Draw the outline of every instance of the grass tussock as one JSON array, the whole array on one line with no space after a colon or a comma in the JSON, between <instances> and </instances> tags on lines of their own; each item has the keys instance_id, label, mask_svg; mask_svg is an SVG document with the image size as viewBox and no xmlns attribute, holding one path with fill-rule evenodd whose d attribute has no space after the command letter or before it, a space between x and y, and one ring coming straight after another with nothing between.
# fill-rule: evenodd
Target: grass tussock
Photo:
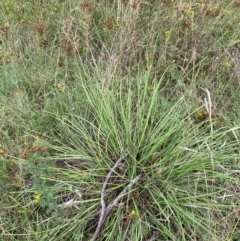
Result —
<instances>
[{"instance_id":1,"label":"grass tussock","mask_svg":"<svg viewBox=\"0 0 240 241\"><path fill-rule=\"evenodd\" d=\"M2 185L0 203L0 227L2 240L87 240L144 240L187 240L219 240L234 241L239 240L239 121L240 111L239 107L240 88L239 61L240 7L237 1L198 1L194 3L169 1L94 1L88 0L74 1L22 1L8 0L0 4L1 13L0 28L0 101L1 105L0 120L0 180ZM100 214L103 209L103 197L106 206L116 202L102 223L100 232L96 235L95 231L100 221ZM115 163L122 157L122 163L113 170ZM107 183L106 178L112 169Z\"/></svg>"}]
</instances>

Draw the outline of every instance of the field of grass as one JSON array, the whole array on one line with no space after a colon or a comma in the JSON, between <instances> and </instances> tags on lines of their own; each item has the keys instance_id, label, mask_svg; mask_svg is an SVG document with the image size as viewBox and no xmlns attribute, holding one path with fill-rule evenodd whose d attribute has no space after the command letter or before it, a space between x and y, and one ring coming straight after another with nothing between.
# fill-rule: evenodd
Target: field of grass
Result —
<instances>
[{"instance_id":1,"label":"field of grass","mask_svg":"<svg viewBox=\"0 0 240 241\"><path fill-rule=\"evenodd\" d=\"M0 3L0 181L0 240L9 241L185 241L240 241L240 234L240 131L240 5L238 0L201 0L197 1L153 0L7 0Z\"/></svg>"}]
</instances>

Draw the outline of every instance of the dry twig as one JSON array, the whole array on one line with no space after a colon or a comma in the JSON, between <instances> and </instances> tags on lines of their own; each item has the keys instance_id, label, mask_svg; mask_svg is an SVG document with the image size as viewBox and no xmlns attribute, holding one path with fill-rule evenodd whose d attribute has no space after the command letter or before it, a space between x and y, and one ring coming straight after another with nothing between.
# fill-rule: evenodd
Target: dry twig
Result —
<instances>
[{"instance_id":1,"label":"dry twig","mask_svg":"<svg viewBox=\"0 0 240 241\"><path fill-rule=\"evenodd\" d=\"M104 182L101 193L101 204L102 208L99 219L98 224L93 237L91 241L95 241L97 238L104 223L106 219L106 218L112 209L117 206L120 200L126 193L128 189L131 189L134 184L140 179L140 175L136 176L121 192L113 201L113 202L106 207L105 197L106 193L106 188L112 175L120 164L124 161L122 157L118 159L118 160L115 164L111 169L108 174Z\"/></svg>"}]
</instances>

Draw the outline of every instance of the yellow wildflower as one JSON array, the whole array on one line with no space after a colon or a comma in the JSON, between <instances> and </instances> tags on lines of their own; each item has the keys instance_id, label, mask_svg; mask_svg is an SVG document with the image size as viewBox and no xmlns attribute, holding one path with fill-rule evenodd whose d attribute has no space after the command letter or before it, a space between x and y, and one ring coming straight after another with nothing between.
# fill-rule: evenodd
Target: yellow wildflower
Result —
<instances>
[{"instance_id":1,"label":"yellow wildflower","mask_svg":"<svg viewBox=\"0 0 240 241\"><path fill-rule=\"evenodd\" d=\"M223 13L230 15L231 13L232 12L228 10L224 10Z\"/></svg>"},{"instance_id":2,"label":"yellow wildflower","mask_svg":"<svg viewBox=\"0 0 240 241\"><path fill-rule=\"evenodd\" d=\"M34 195L34 202L38 203L40 199L42 194L38 194Z\"/></svg>"},{"instance_id":3,"label":"yellow wildflower","mask_svg":"<svg viewBox=\"0 0 240 241\"><path fill-rule=\"evenodd\" d=\"M35 139L32 145L33 147L37 147L41 145L39 145L40 138L38 134L37 136L36 134Z\"/></svg>"},{"instance_id":4,"label":"yellow wildflower","mask_svg":"<svg viewBox=\"0 0 240 241\"><path fill-rule=\"evenodd\" d=\"M132 210L130 215L134 217L135 215L136 217L136 211L134 210Z\"/></svg>"},{"instance_id":5,"label":"yellow wildflower","mask_svg":"<svg viewBox=\"0 0 240 241\"><path fill-rule=\"evenodd\" d=\"M116 25L116 23L115 19L111 18L107 18L109 19L104 19L103 22L102 22L104 26L103 29L105 32L109 31L113 31L111 30L115 29Z\"/></svg>"},{"instance_id":6,"label":"yellow wildflower","mask_svg":"<svg viewBox=\"0 0 240 241\"><path fill-rule=\"evenodd\" d=\"M40 139L39 135L36 135L35 138L35 142L37 142L38 143Z\"/></svg>"},{"instance_id":7,"label":"yellow wildflower","mask_svg":"<svg viewBox=\"0 0 240 241\"><path fill-rule=\"evenodd\" d=\"M202 110L198 110L195 115L195 118L200 121L205 120L208 118L208 114L205 110L201 109Z\"/></svg>"},{"instance_id":8,"label":"yellow wildflower","mask_svg":"<svg viewBox=\"0 0 240 241\"><path fill-rule=\"evenodd\" d=\"M222 66L228 68L232 67L231 66L231 64L227 61L225 61L221 63Z\"/></svg>"},{"instance_id":9,"label":"yellow wildflower","mask_svg":"<svg viewBox=\"0 0 240 241\"><path fill-rule=\"evenodd\" d=\"M191 10L187 12L191 15L194 15L195 12L192 10Z\"/></svg>"},{"instance_id":10,"label":"yellow wildflower","mask_svg":"<svg viewBox=\"0 0 240 241\"><path fill-rule=\"evenodd\" d=\"M28 145L28 141L25 137L24 142L24 146L27 147L28 147L29 143Z\"/></svg>"},{"instance_id":11,"label":"yellow wildflower","mask_svg":"<svg viewBox=\"0 0 240 241\"><path fill-rule=\"evenodd\" d=\"M22 18L20 21L19 19L19 24L23 24L24 22L24 20Z\"/></svg>"},{"instance_id":12,"label":"yellow wildflower","mask_svg":"<svg viewBox=\"0 0 240 241\"><path fill-rule=\"evenodd\" d=\"M138 217L137 213L134 209L132 210L131 211L129 215L129 218L132 220L136 220Z\"/></svg>"},{"instance_id":13,"label":"yellow wildflower","mask_svg":"<svg viewBox=\"0 0 240 241\"><path fill-rule=\"evenodd\" d=\"M54 13L55 12L59 11L58 10L58 9L55 5L53 8Z\"/></svg>"},{"instance_id":14,"label":"yellow wildflower","mask_svg":"<svg viewBox=\"0 0 240 241\"><path fill-rule=\"evenodd\" d=\"M149 92L153 91L153 86L151 85L148 86L148 90Z\"/></svg>"},{"instance_id":15,"label":"yellow wildflower","mask_svg":"<svg viewBox=\"0 0 240 241\"><path fill-rule=\"evenodd\" d=\"M189 9L187 10L191 9L191 5L189 3L187 4L186 5L186 9Z\"/></svg>"},{"instance_id":16,"label":"yellow wildflower","mask_svg":"<svg viewBox=\"0 0 240 241\"><path fill-rule=\"evenodd\" d=\"M170 35L171 31L170 30L166 30L168 31L165 31L165 35Z\"/></svg>"},{"instance_id":17,"label":"yellow wildflower","mask_svg":"<svg viewBox=\"0 0 240 241\"><path fill-rule=\"evenodd\" d=\"M58 88L59 92L64 93L65 87L64 88L63 84L59 83L57 85L57 90Z\"/></svg>"},{"instance_id":18,"label":"yellow wildflower","mask_svg":"<svg viewBox=\"0 0 240 241\"><path fill-rule=\"evenodd\" d=\"M153 61L154 59L155 54L153 53L149 53L146 58L147 61Z\"/></svg>"},{"instance_id":19,"label":"yellow wildflower","mask_svg":"<svg viewBox=\"0 0 240 241\"><path fill-rule=\"evenodd\" d=\"M4 154L4 150L0 148L0 154Z\"/></svg>"},{"instance_id":20,"label":"yellow wildflower","mask_svg":"<svg viewBox=\"0 0 240 241\"><path fill-rule=\"evenodd\" d=\"M10 57L6 57L4 61L5 64L6 62L6 64L11 62L11 58Z\"/></svg>"}]
</instances>

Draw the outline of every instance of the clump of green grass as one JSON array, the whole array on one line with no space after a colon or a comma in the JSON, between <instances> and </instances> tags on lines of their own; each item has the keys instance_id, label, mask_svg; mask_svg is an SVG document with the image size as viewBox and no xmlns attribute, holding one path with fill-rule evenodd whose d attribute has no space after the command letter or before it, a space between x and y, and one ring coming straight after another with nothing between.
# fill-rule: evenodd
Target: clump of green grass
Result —
<instances>
[{"instance_id":1,"label":"clump of green grass","mask_svg":"<svg viewBox=\"0 0 240 241\"><path fill-rule=\"evenodd\" d=\"M145 76L140 76L135 80L139 83L125 81L124 88L115 80L109 87L86 88L87 100L90 106L89 110L92 115L92 122L74 115L72 121L65 120L65 128L67 139L71 144L72 148L64 149L64 159L80 159L74 163L79 166L82 158L82 164L90 167L90 174L94 180L92 185L97 185L92 190L99 190L98 194L94 194L89 198L99 202L100 191L104 178L113 165L117 158L124 154L126 148L130 155L126 157L124 170L117 172L109 183L108 198L110 203L126 185L138 175L142 176L139 182L121 201L122 205L116 208L107 220L102 233L103 237L108 240L115 238L119 240L137 239L144 240L157 234L159 239L189 240L206 239L222 239L227 240L232 234L220 234L219 231L226 220L222 219L233 205L236 195L226 198L230 189L236 187L238 181L233 175L237 164L235 151L237 147L227 136L227 131L215 130L210 134L210 122L193 126L188 119L193 117L186 115L182 101L174 104L162 98L162 92L159 88L161 81L153 81L153 91L148 91L149 79ZM96 209L95 220L91 224L92 232L96 224L99 213ZM130 215L135 211L134 218Z\"/></svg>"},{"instance_id":2,"label":"clump of green grass","mask_svg":"<svg viewBox=\"0 0 240 241\"><path fill-rule=\"evenodd\" d=\"M105 177L116 161L120 157L127 151L128 155L124 160L124 165L114 173L107 184L106 195L106 202L111 203L119 194L136 176L140 175L139 181L121 199L120 204L113 209L103 225L102 230L98 238L106 240L145 240L156 237L161 240L171 239L180 240L216 239L227 240L234 237L235 219L237 214L233 204L239 196L234 191L239 183L236 174L238 164L236 158L237 144L228 137L228 130L211 130L211 124L209 120L199 124L190 123L189 118L194 122L194 115L185 115L183 99L175 104L162 97L161 81L153 80L149 82L148 75L142 74L134 81L126 79L124 87L119 81L114 81L108 86L103 86L95 81L96 88L91 88L91 77L85 82L78 83L84 90L90 119L74 114L70 114L66 117L57 115L55 117L62 127L54 146L49 143L43 144L54 151L55 155L47 157L34 154L26 160L25 185L29 187L19 193L15 201L15 210L22 213L24 209L25 215L34 220L29 228L33 229L36 236L48 234L48 238L58 240L65 238L87 240L91 238L97 225L100 211L100 198L102 187ZM9 233L11 229L16 229L15 237L18 237L16 223L11 227L6 228L4 232ZM220 232L227 224L232 231ZM150 82L154 90L148 90ZM36 223L38 229L33 228ZM29 233L28 229L23 233Z\"/></svg>"}]
</instances>

